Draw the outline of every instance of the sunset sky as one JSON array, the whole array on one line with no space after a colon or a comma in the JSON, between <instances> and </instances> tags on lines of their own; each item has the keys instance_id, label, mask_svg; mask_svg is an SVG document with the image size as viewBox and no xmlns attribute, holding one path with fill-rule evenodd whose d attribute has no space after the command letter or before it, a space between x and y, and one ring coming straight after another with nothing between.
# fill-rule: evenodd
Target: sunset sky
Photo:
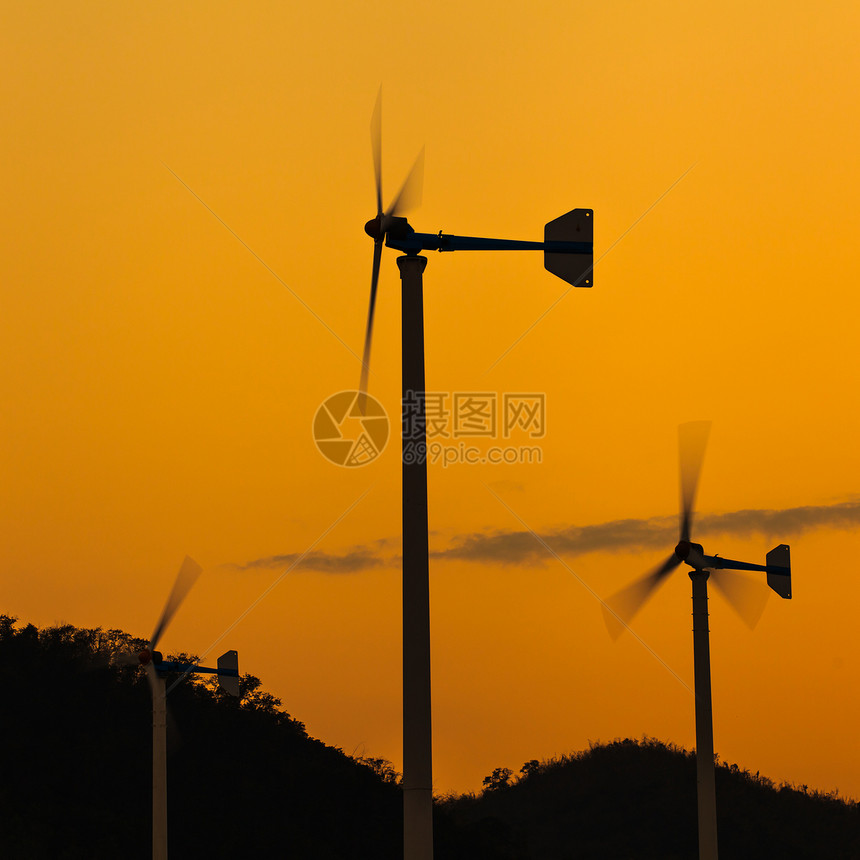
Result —
<instances>
[{"instance_id":1,"label":"sunset sky","mask_svg":"<svg viewBox=\"0 0 860 860\"><path fill-rule=\"evenodd\" d=\"M427 145L423 204L408 217L420 232L541 240L545 223L578 206L595 210L595 287L569 291L534 252L429 254L425 285L427 387L442 394L544 395L545 435L494 443L539 445L541 463L430 465L435 791L476 791L489 771L582 748L592 741L647 735L694 747L690 579L680 569L654 597L617 643L607 634L599 602L665 558L677 540L677 424L713 420L697 505L705 551L758 563L779 542L791 544L794 599L771 597L754 632L715 594L710 604L715 747L720 757L768 776L860 798L858 639L860 487L858 364L859 53L860 6L847 2L601 3L364 3L85 2L2 2L2 311L0 315L3 612L42 626L62 622L149 635L186 553L205 571L160 644L213 659L228 647L314 736L347 752L388 758L400 769L400 283L393 250L384 250L369 387L395 422L383 455L361 469L334 466L314 446L311 423L323 400L358 385L373 251L363 224L375 214L369 119L383 87L383 197L392 198L421 147ZM260 598L306 550L312 553Z\"/></svg>"}]
</instances>

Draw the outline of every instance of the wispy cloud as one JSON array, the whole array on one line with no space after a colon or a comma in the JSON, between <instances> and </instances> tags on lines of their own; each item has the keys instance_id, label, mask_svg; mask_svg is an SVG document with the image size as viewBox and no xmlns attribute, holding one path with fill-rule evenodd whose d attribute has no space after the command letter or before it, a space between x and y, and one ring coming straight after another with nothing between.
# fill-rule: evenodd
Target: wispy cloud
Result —
<instances>
[{"instance_id":1,"label":"wispy cloud","mask_svg":"<svg viewBox=\"0 0 860 860\"><path fill-rule=\"evenodd\" d=\"M370 548L355 548L345 553L339 554L316 551L306 554L303 558L301 553L292 553L269 556L254 560L242 565L228 565L235 570L268 570L294 565L300 560L303 569L334 574L357 572L389 563L390 557Z\"/></svg>"},{"instance_id":2,"label":"wispy cloud","mask_svg":"<svg viewBox=\"0 0 860 860\"><path fill-rule=\"evenodd\" d=\"M844 528L860 525L860 500L831 505L807 506L778 510L745 510L700 516L695 522L695 538L711 535L747 536L759 533L777 539L785 539L819 527ZM580 527L570 526L544 532L540 536L560 554L578 555L594 552L613 552L640 549L671 548L677 538L678 521L674 516L648 519L627 519ZM455 537L448 547L431 553L433 557L507 564L539 563L547 560L546 552L530 532L513 530L477 533Z\"/></svg>"},{"instance_id":3,"label":"wispy cloud","mask_svg":"<svg viewBox=\"0 0 860 860\"><path fill-rule=\"evenodd\" d=\"M843 529L860 524L860 500L831 505L813 506L805 506L780 510L746 510L701 517L700 524L703 531L741 535L759 533L769 536L794 535L820 527Z\"/></svg>"},{"instance_id":4,"label":"wispy cloud","mask_svg":"<svg viewBox=\"0 0 860 860\"><path fill-rule=\"evenodd\" d=\"M430 553L432 558L515 565L542 564L549 560L543 541L561 555L581 555L593 552L616 552L640 549L670 549L677 538L678 521L676 517L660 517L648 519L625 519L584 526L567 526L539 533L540 542L530 530L495 530L456 535L444 541L439 535L434 535L437 546ZM860 500L829 505L805 506L779 510L745 510L699 516L695 524L695 537L702 538L711 535L733 535L743 537L758 533L781 541L817 528L845 529L860 525ZM341 554L316 551L305 554L284 554L257 559L242 565L230 565L237 570L271 569L293 565L301 558L301 568L331 574L346 574L399 564L400 555L388 548L396 546L396 540L382 540L366 546L354 547Z\"/></svg>"},{"instance_id":5,"label":"wispy cloud","mask_svg":"<svg viewBox=\"0 0 860 860\"><path fill-rule=\"evenodd\" d=\"M555 551L561 554L577 555L598 551L611 551L635 547L661 547L670 542L677 527L674 517L648 520L627 519L580 527L570 526L540 533L541 538L552 545ZM455 537L449 547L431 552L431 557L476 561L491 561L495 563L517 564L548 561L546 551L530 531L511 530L477 533Z\"/></svg>"}]
</instances>

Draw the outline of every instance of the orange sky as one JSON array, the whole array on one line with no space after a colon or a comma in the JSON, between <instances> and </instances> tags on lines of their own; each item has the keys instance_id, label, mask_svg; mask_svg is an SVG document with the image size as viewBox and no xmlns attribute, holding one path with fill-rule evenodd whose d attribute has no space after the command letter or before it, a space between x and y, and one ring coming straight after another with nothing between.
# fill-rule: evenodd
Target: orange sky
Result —
<instances>
[{"instance_id":1,"label":"orange sky","mask_svg":"<svg viewBox=\"0 0 860 860\"><path fill-rule=\"evenodd\" d=\"M431 545L441 553L465 537L533 528L550 542L565 527L672 516L677 510L676 425L695 418L715 421L697 504L701 515L853 503L858 492L856 203L859 189L857 5L784 3L532 5L438 2L430 10L390 4L153 3L3 3L2 268L2 611L41 625L63 621L148 635L186 552L207 569L163 640L164 648L203 653L284 570L228 566L306 551L363 493L368 493L316 546L337 557L360 546L382 552L388 563L356 572L292 571L222 642L322 741L400 762L399 458L396 435L380 459L361 469L340 469L319 456L311 436L312 417L325 397L358 383L373 246L362 226L375 212L368 126L378 86L384 85L384 195L392 196L422 144L427 150L423 206L409 218L420 231L540 240L544 223L577 206L595 209L595 289L566 292L535 254L431 254L425 275L428 388L443 392L541 392L547 401L541 464L430 467ZM660 662L629 635L613 644L589 588L605 597L667 555L668 545L562 555L571 572L550 556L511 563L437 558L431 567L436 791L473 790L491 769L581 748L590 740L646 735L694 746L689 580L678 572L633 624ZM772 598L756 631L748 632L718 595L711 601L715 742L720 757L772 776L860 797L854 608L860 598L851 522L779 534L701 534L706 550L758 562L780 540L792 546L795 600ZM399 410L399 283L394 251L384 252L370 386L392 416Z\"/></svg>"}]
</instances>

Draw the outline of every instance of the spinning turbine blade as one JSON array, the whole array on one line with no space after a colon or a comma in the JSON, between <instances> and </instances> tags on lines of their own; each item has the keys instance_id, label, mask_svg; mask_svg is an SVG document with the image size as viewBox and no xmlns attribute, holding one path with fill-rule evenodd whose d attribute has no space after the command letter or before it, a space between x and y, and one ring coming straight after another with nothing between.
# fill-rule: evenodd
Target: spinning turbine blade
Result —
<instances>
[{"instance_id":1,"label":"spinning turbine blade","mask_svg":"<svg viewBox=\"0 0 860 860\"><path fill-rule=\"evenodd\" d=\"M667 576L681 564L681 560L673 553L655 569L618 592L606 602L609 608L603 607L604 618L611 637L616 640L623 631L624 625L628 624L657 587Z\"/></svg>"},{"instance_id":2,"label":"spinning turbine blade","mask_svg":"<svg viewBox=\"0 0 860 860\"><path fill-rule=\"evenodd\" d=\"M684 423L679 426L679 448L680 470L681 505L680 541L690 541L695 497L711 423L706 421Z\"/></svg>"},{"instance_id":3,"label":"spinning turbine blade","mask_svg":"<svg viewBox=\"0 0 860 860\"><path fill-rule=\"evenodd\" d=\"M420 206L423 194L423 182L425 151L423 147L416 159L399 192L384 213L384 220Z\"/></svg>"},{"instance_id":4,"label":"spinning turbine blade","mask_svg":"<svg viewBox=\"0 0 860 860\"><path fill-rule=\"evenodd\" d=\"M202 569L194 560L186 556L178 573L171 592L164 607L162 614L154 630L150 640L150 651L154 651L161 636L178 608L181 604L196 581Z\"/></svg>"},{"instance_id":5,"label":"spinning turbine blade","mask_svg":"<svg viewBox=\"0 0 860 860\"><path fill-rule=\"evenodd\" d=\"M382 91L380 86L371 121L371 141L377 203L377 217L366 225L365 229L374 239L374 248L369 306L362 361L359 391L366 394L368 387L369 365L372 341L376 299L379 279L382 248L391 218L420 204L423 190L424 148L419 154L400 190L385 212L382 209L381 144L381 101ZM363 413L366 403L366 398L361 398L359 404Z\"/></svg>"},{"instance_id":6,"label":"spinning turbine blade","mask_svg":"<svg viewBox=\"0 0 860 860\"><path fill-rule=\"evenodd\" d=\"M374 244L372 275L369 307L362 362L362 366L359 392L366 393L368 389L368 381L369 367L376 299L380 269L382 246L382 239L377 239ZM365 410L362 403L362 412Z\"/></svg>"},{"instance_id":7,"label":"spinning turbine blade","mask_svg":"<svg viewBox=\"0 0 860 860\"><path fill-rule=\"evenodd\" d=\"M378 223L375 231L373 261L369 307L364 346L359 391L366 394L368 386L369 365L376 300L381 260L382 245L384 237L382 199L381 152L381 112L382 88L380 85L371 121L371 142L374 170ZM366 402L362 397L360 404L363 413Z\"/></svg>"},{"instance_id":8,"label":"spinning turbine blade","mask_svg":"<svg viewBox=\"0 0 860 860\"><path fill-rule=\"evenodd\" d=\"M709 578L717 587L738 615L751 630L755 628L764 610L768 598L769 590L763 583L751 579L743 574L735 573L728 573L721 570L711 571Z\"/></svg>"},{"instance_id":9,"label":"spinning turbine blade","mask_svg":"<svg viewBox=\"0 0 860 860\"><path fill-rule=\"evenodd\" d=\"M383 210L382 203L381 153L381 109L382 87L380 86L371 122L371 134L372 154L374 167L377 207L377 215L381 215Z\"/></svg>"}]
</instances>

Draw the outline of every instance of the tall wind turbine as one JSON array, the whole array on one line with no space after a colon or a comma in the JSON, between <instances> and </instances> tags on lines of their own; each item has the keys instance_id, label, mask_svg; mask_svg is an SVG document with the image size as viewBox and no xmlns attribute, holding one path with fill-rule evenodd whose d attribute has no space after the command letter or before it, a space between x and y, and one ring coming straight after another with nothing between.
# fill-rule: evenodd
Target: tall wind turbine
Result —
<instances>
[{"instance_id":1,"label":"tall wind turbine","mask_svg":"<svg viewBox=\"0 0 860 860\"><path fill-rule=\"evenodd\" d=\"M707 584L710 577L743 615L743 605L737 606L742 580L725 571L759 571L767 574L767 584L784 599L791 599L790 547L782 543L767 553L765 566L705 554L702 545L691 541L695 497L711 422L691 422L679 426L680 477L681 503L679 541L671 555L655 569L607 600L610 611L605 611L610 631L620 633L626 625L660 584L683 563L692 568L688 573L692 582L694 669L699 853L700 860L717 860L716 800L710 667Z\"/></svg>"},{"instance_id":2,"label":"tall wind turbine","mask_svg":"<svg viewBox=\"0 0 860 860\"><path fill-rule=\"evenodd\" d=\"M161 615L150 638L148 646L136 656L137 661L144 666L151 690L153 707L152 764L152 860L168 860L167 824L167 737L166 672L217 674L219 683L225 691L234 696L239 696L238 656L236 651L228 651L218 659L217 668L209 668L197 665L166 661L156 647L172 618L198 578L202 569L194 560L186 556L178 573Z\"/></svg>"},{"instance_id":3,"label":"tall wind turbine","mask_svg":"<svg viewBox=\"0 0 860 860\"><path fill-rule=\"evenodd\" d=\"M367 392L372 335L383 245L404 252L397 260L402 283L402 402L417 405L403 410L402 445L403 614L403 744L404 860L433 860L429 573L426 451L423 301L423 273L428 260L419 251L492 250L543 250L545 268L576 287L593 286L593 211L578 208L546 224L544 242L528 242L415 232L402 214L419 204L423 185L423 150L389 207L383 210L381 138L381 89L370 124L376 192L376 216L365 224L365 231L374 241L370 298L359 392Z\"/></svg>"}]
</instances>

